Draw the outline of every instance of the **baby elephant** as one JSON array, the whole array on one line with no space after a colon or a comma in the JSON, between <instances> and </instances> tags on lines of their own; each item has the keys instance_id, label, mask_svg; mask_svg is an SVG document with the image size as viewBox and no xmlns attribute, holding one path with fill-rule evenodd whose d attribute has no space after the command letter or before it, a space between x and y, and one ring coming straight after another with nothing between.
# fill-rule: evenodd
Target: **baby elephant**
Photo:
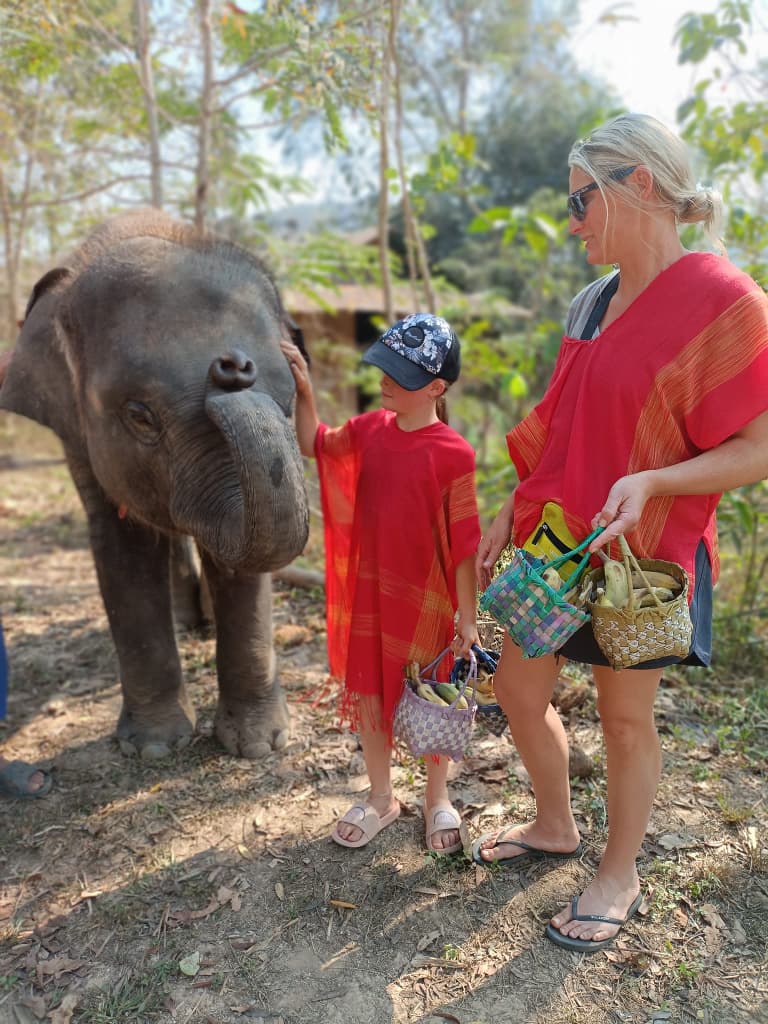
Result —
<instances>
[{"instance_id":1,"label":"baby elephant","mask_svg":"<svg viewBox=\"0 0 768 1024\"><path fill-rule=\"evenodd\" d=\"M200 552L215 618L219 697L214 732L230 753L253 759L285 744L289 717L276 674L271 618L271 572L291 561L304 547L308 530L308 508L293 422L294 382L278 341L291 327L273 280L257 258L229 242L199 234L154 209L117 217L96 228L65 265L51 270L35 285L0 395L0 407L24 415L52 429L62 441L69 467L87 514L92 551L120 665L123 705L116 732L123 749L158 758L189 742L196 721L184 688L174 632L170 556L185 536L194 538Z\"/></svg>"}]
</instances>

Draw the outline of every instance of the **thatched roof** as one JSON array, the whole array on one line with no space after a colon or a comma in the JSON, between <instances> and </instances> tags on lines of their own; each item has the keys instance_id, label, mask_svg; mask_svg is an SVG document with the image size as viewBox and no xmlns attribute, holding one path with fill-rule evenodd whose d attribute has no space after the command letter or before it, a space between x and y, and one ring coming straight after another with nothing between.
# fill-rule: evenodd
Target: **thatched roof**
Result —
<instances>
[{"instance_id":1,"label":"thatched roof","mask_svg":"<svg viewBox=\"0 0 768 1024\"><path fill-rule=\"evenodd\" d=\"M340 312L385 313L383 291L379 285L342 284L334 288L315 287L312 296L291 288L283 293L284 306L289 313L309 314L323 311ZM458 295L457 299L466 301L471 312L478 314L485 313L489 307L506 316L528 319L533 315L529 310L500 298L479 292L466 295ZM393 290L395 314L399 316L423 308L423 299L415 296L409 285L397 284ZM441 304L448 304L451 300L450 296L440 296Z\"/></svg>"}]
</instances>

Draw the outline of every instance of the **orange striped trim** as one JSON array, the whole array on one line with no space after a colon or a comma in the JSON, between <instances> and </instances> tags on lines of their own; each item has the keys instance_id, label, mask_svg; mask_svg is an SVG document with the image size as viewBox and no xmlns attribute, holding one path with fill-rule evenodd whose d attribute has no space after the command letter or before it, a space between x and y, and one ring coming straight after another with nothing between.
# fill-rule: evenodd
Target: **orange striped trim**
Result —
<instances>
[{"instance_id":1,"label":"orange striped trim","mask_svg":"<svg viewBox=\"0 0 768 1024\"><path fill-rule=\"evenodd\" d=\"M746 369L765 348L765 294L753 291L746 294L709 324L682 349L675 358L658 371L654 386L640 414L626 474L675 464L691 457L682 431L669 412L670 408L682 411L683 416L690 415L702 399ZM673 495L651 499L647 504L640 523L630 541L636 553L647 558L656 550L674 501ZM707 367L706 383L702 391L701 366ZM722 344L726 338L731 344Z\"/></svg>"},{"instance_id":2,"label":"orange striped trim","mask_svg":"<svg viewBox=\"0 0 768 1024\"><path fill-rule=\"evenodd\" d=\"M535 409L507 434L508 447L518 453L524 462L530 473L538 463L544 448L547 434L545 426L538 413Z\"/></svg>"}]
</instances>

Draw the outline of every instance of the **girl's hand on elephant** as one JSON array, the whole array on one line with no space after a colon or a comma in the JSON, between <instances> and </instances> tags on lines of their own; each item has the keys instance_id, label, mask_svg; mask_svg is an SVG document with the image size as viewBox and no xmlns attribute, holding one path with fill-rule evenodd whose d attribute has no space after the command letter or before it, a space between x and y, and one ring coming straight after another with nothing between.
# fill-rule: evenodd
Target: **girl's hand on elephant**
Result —
<instances>
[{"instance_id":1,"label":"girl's hand on elephant","mask_svg":"<svg viewBox=\"0 0 768 1024\"><path fill-rule=\"evenodd\" d=\"M289 364L295 380L297 392L299 396L309 395L313 391L308 367L305 358L297 346L290 340L283 337L280 341L280 347Z\"/></svg>"}]
</instances>

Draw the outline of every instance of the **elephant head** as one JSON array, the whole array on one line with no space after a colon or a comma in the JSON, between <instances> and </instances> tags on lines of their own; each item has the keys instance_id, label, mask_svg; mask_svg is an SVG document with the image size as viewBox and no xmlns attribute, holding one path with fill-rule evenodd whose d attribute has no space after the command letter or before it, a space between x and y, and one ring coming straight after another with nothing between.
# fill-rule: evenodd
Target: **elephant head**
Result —
<instances>
[{"instance_id":1,"label":"elephant head","mask_svg":"<svg viewBox=\"0 0 768 1024\"><path fill-rule=\"evenodd\" d=\"M66 266L51 271L36 284L0 397L0 406L50 426L61 438L71 462L87 464L103 493L121 514L168 534L187 533L223 568L246 573L269 572L291 561L307 542L308 514L301 460L292 423L294 382L277 343L289 326L275 284L262 264L245 250L218 238L203 238L157 211L145 211L111 220L90 235Z\"/></svg>"}]
</instances>

